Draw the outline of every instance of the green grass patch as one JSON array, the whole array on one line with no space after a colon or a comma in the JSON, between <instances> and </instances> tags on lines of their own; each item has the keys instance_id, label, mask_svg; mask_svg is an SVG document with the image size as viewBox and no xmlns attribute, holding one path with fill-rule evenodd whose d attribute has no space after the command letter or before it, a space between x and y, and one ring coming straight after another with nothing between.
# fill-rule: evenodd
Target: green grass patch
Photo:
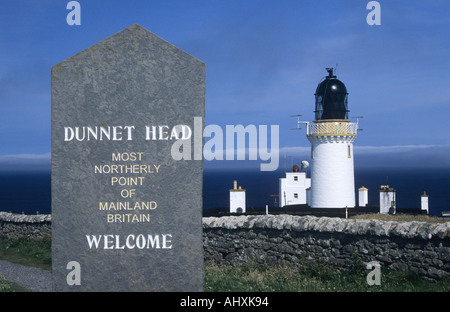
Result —
<instances>
[{"instance_id":1,"label":"green grass patch","mask_svg":"<svg viewBox=\"0 0 450 312\"><path fill-rule=\"evenodd\" d=\"M421 279L413 272L393 272L382 269L381 276L381 285L368 285L367 280L368 270L363 270L348 272L334 270L326 265L314 263L306 263L300 266L285 265L281 266L267 266L256 264L229 265L223 266L208 262L205 266L205 291L216 292L442 292L450 292L450 278L434 283L430 283Z\"/></svg>"},{"instance_id":2,"label":"green grass patch","mask_svg":"<svg viewBox=\"0 0 450 312\"><path fill-rule=\"evenodd\" d=\"M0 292L29 292L26 289L14 283L7 281L1 274L0 277Z\"/></svg>"},{"instance_id":3,"label":"green grass patch","mask_svg":"<svg viewBox=\"0 0 450 312\"><path fill-rule=\"evenodd\" d=\"M19 264L40 268L46 270L51 270L52 259L51 256L51 236L39 239L18 238L20 239L12 240L0 239L0 259Z\"/></svg>"}]
</instances>

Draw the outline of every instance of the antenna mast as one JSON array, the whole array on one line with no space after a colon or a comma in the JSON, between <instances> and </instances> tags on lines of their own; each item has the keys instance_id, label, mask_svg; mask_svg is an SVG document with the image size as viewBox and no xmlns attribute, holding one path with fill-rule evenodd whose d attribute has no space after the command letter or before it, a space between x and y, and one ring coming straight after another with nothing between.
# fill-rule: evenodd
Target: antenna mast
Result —
<instances>
[{"instance_id":1,"label":"antenna mast","mask_svg":"<svg viewBox=\"0 0 450 312\"><path fill-rule=\"evenodd\" d=\"M299 117L303 115L299 114L296 114L298 115L291 115L291 117L297 117L297 128L292 128L289 130L301 130L300 125L300 119Z\"/></svg>"}]
</instances>

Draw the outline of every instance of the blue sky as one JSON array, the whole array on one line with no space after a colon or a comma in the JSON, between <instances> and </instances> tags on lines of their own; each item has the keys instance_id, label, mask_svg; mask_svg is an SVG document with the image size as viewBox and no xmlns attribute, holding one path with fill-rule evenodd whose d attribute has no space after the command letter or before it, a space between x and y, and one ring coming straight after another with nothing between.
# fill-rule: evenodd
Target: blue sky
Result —
<instances>
[{"instance_id":1,"label":"blue sky","mask_svg":"<svg viewBox=\"0 0 450 312\"><path fill-rule=\"evenodd\" d=\"M280 155L294 155L300 158L308 154L309 144L303 131L291 131L297 124L293 114L302 114L302 120L313 120L314 94L317 85L326 75L325 67L337 67L337 77L346 84L349 94L350 116L365 116L360 122L361 131L355 143L355 157L361 156L357 164L377 166L386 161L410 165L425 164L450 167L450 85L448 76L450 67L450 2L446 0L379 0L381 7L381 26L369 26L366 21L368 0L315 1L289 0L231 0L163 1L141 0L81 0L81 26L70 26L66 24L67 0L2 0L0 15L0 165L10 165L16 161L36 163L50 161L50 69L56 64L133 24L137 23L206 63L206 124L280 125Z\"/></svg>"}]
</instances>

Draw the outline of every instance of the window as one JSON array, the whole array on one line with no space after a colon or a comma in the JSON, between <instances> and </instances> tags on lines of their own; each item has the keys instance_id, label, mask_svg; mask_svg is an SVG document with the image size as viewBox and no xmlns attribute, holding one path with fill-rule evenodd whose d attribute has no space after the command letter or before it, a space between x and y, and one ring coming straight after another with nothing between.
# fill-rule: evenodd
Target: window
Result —
<instances>
[{"instance_id":1,"label":"window","mask_svg":"<svg viewBox=\"0 0 450 312\"><path fill-rule=\"evenodd\" d=\"M351 146L352 145L348 144L348 158L351 158Z\"/></svg>"},{"instance_id":2,"label":"window","mask_svg":"<svg viewBox=\"0 0 450 312\"><path fill-rule=\"evenodd\" d=\"M294 199L298 199L298 193L294 193Z\"/></svg>"},{"instance_id":3,"label":"window","mask_svg":"<svg viewBox=\"0 0 450 312\"><path fill-rule=\"evenodd\" d=\"M294 176L294 181L298 181L298 176Z\"/></svg>"}]
</instances>

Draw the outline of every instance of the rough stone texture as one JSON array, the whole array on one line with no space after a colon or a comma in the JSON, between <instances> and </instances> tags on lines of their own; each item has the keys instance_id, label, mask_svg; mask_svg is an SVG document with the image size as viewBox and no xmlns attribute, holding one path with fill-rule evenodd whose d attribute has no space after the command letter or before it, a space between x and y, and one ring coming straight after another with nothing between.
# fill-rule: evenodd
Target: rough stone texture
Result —
<instances>
[{"instance_id":1,"label":"rough stone texture","mask_svg":"<svg viewBox=\"0 0 450 312\"><path fill-rule=\"evenodd\" d=\"M52 229L53 274L56 291L199 291L203 289L202 218L202 160L174 160L171 156L171 148L175 140L146 140L145 127L187 125L194 131L194 117L201 117L199 149L202 150L202 134L204 119L205 81L205 67L203 63L138 25L133 25L66 60L52 68ZM159 235L161 245L162 234L171 234L171 248L146 248L104 249L104 236L98 248L89 248L86 235L112 235L111 244L120 247L131 234L135 238L139 235ZM84 127L134 126L132 140L128 140L128 133L122 129L122 140L64 141L64 127ZM107 164L136 165L160 165L159 173L144 173L94 174L94 166ZM142 202L156 201L158 207L154 210L130 211L107 211L99 209L99 202ZM67 286L66 277L70 271L66 267L69 261L77 261L81 266L81 285ZM109 213L122 216L126 213L150 216L150 222L111 222L106 218ZM143 186L124 186L112 185L112 176L121 177L144 177ZM112 161L112 153L143 152L142 161ZM123 198L120 193L124 189L136 189L136 194L131 198ZM121 242L117 244L115 235L119 235Z\"/></svg>"},{"instance_id":2,"label":"rough stone texture","mask_svg":"<svg viewBox=\"0 0 450 312\"><path fill-rule=\"evenodd\" d=\"M321 261L334 266L339 269L352 269L357 259L361 261L360 265L376 260L382 265L393 270L412 270L427 279L438 280L449 276L450 268L450 239L449 234L450 222L439 224L416 222L398 222L367 220L347 220L338 218L280 215L279 216L234 216L217 218L213 217L203 218L204 254L206 261L214 261L225 264L250 261L268 264L290 263L297 264L304 260ZM30 230L41 229L44 224L47 235L50 230L50 215L29 216L0 213L0 237L15 238L23 236L30 237Z\"/></svg>"},{"instance_id":3,"label":"rough stone texture","mask_svg":"<svg viewBox=\"0 0 450 312\"><path fill-rule=\"evenodd\" d=\"M213 217L203 218L205 261L210 260L225 264L250 261L267 264L298 263L305 260L318 261L332 265L339 269L352 269L358 262L360 266L372 261L378 261L382 266L395 270L411 270L426 279L438 280L450 276L450 222L437 224L421 222L402 222L367 220L351 220L323 217L280 215L270 215L268 216L234 216L217 218Z\"/></svg>"},{"instance_id":4,"label":"rough stone texture","mask_svg":"<svg viewBox=\"0 0 450 312\"><path fill-rule=\"evenodd\" d=\"M0 212L0 238L8 239L11 240L23 237L30 238L36 238L49 237L51 234L51 215L27 215L15 214L4 212Z\"/></svg>"},{"instance_id":5,"label":"rough stone texture","mask_svg":"<svg viewBox=\"0 0 450 312\"><path fill-rule=\"evenodd\" d=\"M52 290L52 283L51 272L46 270L17 264L6 261L0 260L0 274L9 281L13 282L33 292L48 292Z\"/></svg>"},{"instance_id":6,"label":"rough stone texture","mask_svg":"<svg viewBox=\"0 0 450 312\"><path fill-rule=\"evenodd\" d=\"M10 222L21 223L34 223L38 224L44 222L51 222L51 215L49 214L28 215L22 214L17 214L6 212L1 212L0 210L0 221Z\"/></svg>"}]
</instances>

